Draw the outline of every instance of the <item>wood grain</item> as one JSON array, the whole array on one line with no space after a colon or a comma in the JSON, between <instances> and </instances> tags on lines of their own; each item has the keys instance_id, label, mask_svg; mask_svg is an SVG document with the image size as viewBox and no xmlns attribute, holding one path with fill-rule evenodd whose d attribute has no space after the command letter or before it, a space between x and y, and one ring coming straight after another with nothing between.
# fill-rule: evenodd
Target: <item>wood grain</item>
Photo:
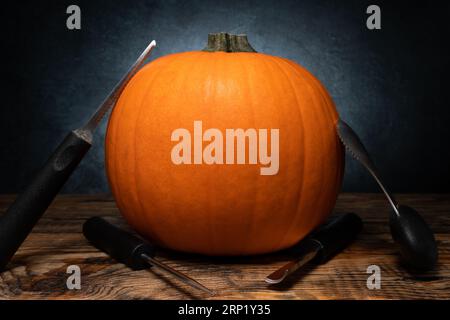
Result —
<instances>
[{"instance_id":1,"label":"wood grain","mask_svg":"<svg viewBox=\"0 0 450 320\"><path fill-rule=\"evenodd\" d=\"M6 271L0 274L0 299L204 299L409 299L450 299L450 195L397 195L400 202L414 207L419 210L435 232L439 245L440 261L435 271L423 273L411 273L399 264L397 251L391 240L387 223L388 206L381 194L341 194L338 200L335 211L340 212L352 211L360 215L365 223L364 229L357 241L343 252L324 265L306 267L284 284L277 286L268 286L263 280L265 276L292 258L287 252L247 258L212 258L182 254L168 251L159 252L158 259L188 274L219 293L211 298L156 270L131 271L126 267L115 262L88 244L81 232L83 221L94 215L102 216L119 225L126 226L110 195L63 195L58 197L20 249ZM77 264L82 272L82 290L68 290L66 286L67 266ZM373 264L378 265L382 271L381 290L367 290L367 267ZM0 213L4 211L15 197L11 195L0 196Z\"/></svg>"}]
</instances>

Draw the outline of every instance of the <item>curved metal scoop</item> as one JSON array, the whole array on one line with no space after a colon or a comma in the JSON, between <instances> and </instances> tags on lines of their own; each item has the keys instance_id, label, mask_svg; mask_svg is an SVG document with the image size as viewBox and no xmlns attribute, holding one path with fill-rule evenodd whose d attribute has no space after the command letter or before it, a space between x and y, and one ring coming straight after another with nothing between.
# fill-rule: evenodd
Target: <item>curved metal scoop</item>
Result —
<instances>
[{"instance_id":1,"label":"curved metal scoop","mask_svg":"<svg viewBox=\"0 0 450 320\"><path fill-rule=\"evenodd\" d=\"M337 133L342 143L355 159L359 161L370 173L376 181L382 190L392 208L389 218L390 227L392 238L400 246L400 252L405 263L417 269L426 270L432 269L436 264L438 257L437 245L433 233L425 221L416 210L410 207L399 205L393 196L387 189L382 182L379 174L367 151L357 135L350 126L340 119L337 125Z\"/></svg>"}]
</instances>

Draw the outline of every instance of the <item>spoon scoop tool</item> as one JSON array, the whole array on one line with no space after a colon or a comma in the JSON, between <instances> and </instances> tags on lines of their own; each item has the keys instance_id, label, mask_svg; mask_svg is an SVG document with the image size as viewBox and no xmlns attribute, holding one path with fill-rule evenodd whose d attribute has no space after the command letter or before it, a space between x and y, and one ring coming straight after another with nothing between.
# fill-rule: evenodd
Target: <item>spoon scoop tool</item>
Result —
<instances>
[{"instance_id":1,"label":"spoon scoop tool","mask_svg":"<svg viewBox=\"0 0 450 320\"><path fill-rule=\"evenodd\" d=\"M369 172L373 177L385 195L392 209L389 216L390 231L393 239L398 245L404 262L411 267L421 270L430 270L436 265L438 257L437 245L432 231L426 222L416 210L410 207L398 204L393 195L390 193L382 182L379 174L365 147L357 135L350 126L340 119L337 124L337 132L340 139L343 144L353 157L361 163Z\"/></svg>"},{"instance_id":2,"label":"spoon scoop tool","mask_svg":"<svg viewBox=\"0 0 450 320\"><path fill-rule=\"evenodd\" d=\"M109 110L113 108L122 91L134 75L140 68L157 43L152 41L120 81L113 89L86 124L80 128L70 132L60 144L31 182L0 218L0 272L4 270L7 264L61 189L90 148L93 142L93 133Z\"/></svg>"},{"instance_id":3,"label":"spoon scoop tool","mask_svg":"<svg viewBox=\"0 0 450 320\"><path fill-rule=\"evenodd\" d=\"M133 270L140 270L147 269L150 265L169 273L185 283L195 288L206 292L212 296L216 293L185 274L178 271L154 258L155 252L154 246L132 234L113 225L100 217L92 217L85 222L83 226L83 235L98 249L103 251L116 260L128 266Z\"/></svg>"}]
</instances>

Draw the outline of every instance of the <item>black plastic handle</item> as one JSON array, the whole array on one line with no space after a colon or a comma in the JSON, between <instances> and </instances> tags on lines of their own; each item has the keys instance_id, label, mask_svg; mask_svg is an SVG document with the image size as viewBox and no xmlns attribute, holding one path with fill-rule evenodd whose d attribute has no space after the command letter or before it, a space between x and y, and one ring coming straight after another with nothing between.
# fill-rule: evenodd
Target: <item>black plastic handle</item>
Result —
<instances>
[{"instance_id":1,"label":"black plastic handle","mask_svg":"<svg viewBox=\"0 0 450 320\"><path fill-rule=\"evenodd\" d=\"M346 213L331 218L330 221L325 224L312 234L310 238L319 243L321 247L316 256L313 262L319 264L324 263L348 246L357 236L362 229L363 223L360 217L353 213Z\"/></svg>"},{"instance_id":2,"label":"black plastic handle","mask_svg":"<svg viewBox=\"0 0 450 320\"><path fill-rule=\"evenodd\" d=\"M44 166L37 174L32 181L8 209L4 215L0 217L0 271L3 271L10 260L60 190L91 146L91 144L72 131L68 134L49 159Z\"/></svg>"},{"instance_id":3,"label":"black plastic handle","mask_svg":"<svg viewBox=\"0 0 450 320\"><path fill-rule=\"evenodd\" d=\"M103 251L116 260L126 265L134 270L140 270L150 267L141 256L143 254L153 257L155 252L154 247L138 237L113 225L100 217L92 217L85 222L83 226L83 235L98 249Z\"/></svg>"}]
</instances>

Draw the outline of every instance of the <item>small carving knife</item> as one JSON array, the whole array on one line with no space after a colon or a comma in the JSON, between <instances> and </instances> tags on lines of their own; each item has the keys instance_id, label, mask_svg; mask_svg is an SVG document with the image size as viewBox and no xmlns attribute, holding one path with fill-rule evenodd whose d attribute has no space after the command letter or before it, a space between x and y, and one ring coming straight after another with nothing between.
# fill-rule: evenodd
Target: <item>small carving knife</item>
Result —
<instances>
[{"instance_id":1,"label":"small carving knife","mask_svg":"<svg viewBox=\"0 0 450 320\"><path fill-rule=\"evenodd\" d=\"M98 249L103 251L119 262L124 264L134 270L141 270L153 266L169 273L185 283L193 287L206 292L212 296L216 293L188 276L155 259L154 260L155 249L152 245L132 234L113 225L100 217L92 217L85 222L83 226L83 233L87 239Z\"/></svg>"},{"instance_id":2,"label":"small carving knife","mask_svg":"<svg viewBox=\"0 0 450 320\"><path fill-rule=\"evenodd\" d=\"M112 109L123 90L130 80L138 71L157 43L152 41L120 81L113 89L86 124L80 128L70 132L60 144L31 182L0 218L0 272L4 270L7 264L61 189L90 148L93 141L93 134L98 125L108 111Z\"/></svg>"},{"instance_id":3,"label":"small carving knife","mask_svg":"<svg viewBox=\"0 0 450 320\"><path fill-rule=\"evenodd\" d=\"M361 230L363 224L361 218L357 215L353 213L348 213L339 215L333 217L316 231L302 241L293 249L300 257L288 263L265 278L265 281L270 284L276 284L281 282L297 270L309 262L318 264L322 264L326 262L336 254L341 251L353 241Z\"/></svg>"}]
</instances>

